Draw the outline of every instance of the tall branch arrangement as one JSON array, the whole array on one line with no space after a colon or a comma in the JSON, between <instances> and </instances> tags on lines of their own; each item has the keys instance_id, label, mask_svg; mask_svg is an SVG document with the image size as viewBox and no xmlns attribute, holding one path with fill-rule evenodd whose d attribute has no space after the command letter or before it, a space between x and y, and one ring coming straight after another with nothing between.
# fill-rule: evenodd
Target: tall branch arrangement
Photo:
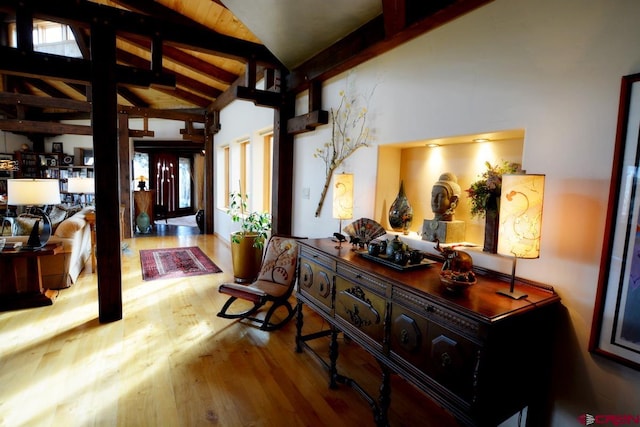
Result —
<instances>
[{"instance_id":1,"label":"tall branch arrangement","mask_svg":"<svg viewBox=\"0 0 640 427\"><path fill-rule=\"evenodd\" d=\"M373 138L373 133L367 126L368 104L375 90L375 86L366 97L359 95L350 95L344 91L340 91L340 105L336 108L331 108L332 135L331 141L326 143L314 153L314 157L323 160L325 164L326 179L314 217L319 217L334 171L340 167L345 160L360 148L367 147Z\"/></svg>"}]
</instances>

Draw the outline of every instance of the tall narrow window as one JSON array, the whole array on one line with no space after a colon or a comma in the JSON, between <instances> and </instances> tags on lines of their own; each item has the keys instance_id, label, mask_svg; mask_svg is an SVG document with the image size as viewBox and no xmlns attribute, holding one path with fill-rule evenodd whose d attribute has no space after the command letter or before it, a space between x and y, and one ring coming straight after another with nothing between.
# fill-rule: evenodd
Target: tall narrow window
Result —
<instances>
[{"instance_id":1,"label":"tall narrow window","mask_svg":"<svg viewBox=\"0 0 640 427\"><path fill-rule=\"evenodd\" d=\"M242 193L246 194L250 193L250 188L251 178L250 174L251 168L251 148L249 140L240 142L240 189L239 189ZM248 202L251 204L251 201Z\"/></svg>"},{"instance_id":2,"label":"tall narrow window","mask_svg":"<svg viewBox=\"0 0 640 427\"><path fill-rule=\"evenodd\" d=\"M273 177L273 172L272 168L273 160L273 134L271 133L263 136L263 177L262 183L263 195L263 210L267 212L271 212L272 183Z\"/></svg>"},{"instance_id":3,"label":"tall narrow window","mask_svg":"<svg viewBox=\"0 0 640 427\"><path fill-rule=\"evenodd\" d=\"M229 206L229 199L231 190L230 187L230 147L226 145L223 149L223 163L222 167L223 171L223 192L223 199L221 205L226 208L230 207Z\"/></svg>"}]
</instances>

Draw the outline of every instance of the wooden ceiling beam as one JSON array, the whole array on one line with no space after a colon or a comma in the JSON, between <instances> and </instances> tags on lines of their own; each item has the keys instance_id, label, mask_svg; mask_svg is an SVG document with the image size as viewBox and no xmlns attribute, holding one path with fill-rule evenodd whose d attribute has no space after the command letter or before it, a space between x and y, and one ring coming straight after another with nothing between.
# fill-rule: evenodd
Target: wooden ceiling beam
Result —
<instances>
[{"instance_id":1,"label":"wooden ceiling beam","mask_svg":"<svg viewBox=\"0 0 640 427\"><path fill-rule=\"evenodd\" d=\"M0 46L0 57L4 58L0 65L0 72L14 75L38 78L46 77L67 82L85 84L89 84L91 73L91 62L87 60L60 56L37 52L25 53L17 49L4 46ZM154 83L159 83L150 70L135 69L116 64L116 72L119 83L143 87L147 87ZM175 78L172 74L164 73L161 77L161 84L169 86L175 85Z\"/></svg>"},{"instance_id":2,"label":"wooden ceiling beam","mask_svg":"<svg viewBox=\"0 0 640 427\"><path fill-rule=\"evenodd\" d=\"M109 23L120 32L125 33L137 34L150 37L158 33L165 44L219 55L232 59L245 61L252 58L258 62L268 64L281 66L280 62L264 45L220 34L188 19L188 25L123 10L86 1L80 2L73 0L4 0L0 4L0 12L14 13L22 2L27 2L34 12L33 17L74 26L89 27L94 22ZM144 2L148 5L156 2Z\"/></svg>"},{"instance_id":3,"label":"wooden ceiling beam","mask_svg":"<svg viewBox=\"0 0 640 427\"><path fill-rule=\"evenodd\" d=\"M171 46L164 46L164 57L189 69L227 85L232 83L238 76L188 53L184 51ZM146 38L136 35L129 34L118 36L126 41L146 50L151 50L151 42Z\"/></svg>"},{"instance_id":4,"label":"wooden ceiling beam","mask_svg":"<svg viewBox=\"0 0 640 427\"><path fill-rule=\"evenodd\" d=\"M93 135L93 130L91 126L76 125L53 122L49 122L25 120L0 120L0 129L5 131L43 134L50 134L59 135L63 134L86 135Z\"/></svg>"},{"instance_id":5,"label":"wooden ceiling beam","mask_svg":"<svg viewBox=\"0 0 640 427\"><path fill-rule=\"evenodd\" d=\"M441 0L433 3L441 9L433 11L434 6L428 5L429 9L425 9L416 2L406 0L407 15L411 16L414 10L423 15L421 19L413 17L414 22L408 25L405 29L390 36L385 35L385 23L383 15L377 17L296 68L289 75L287 81L287 87L295 93L307 89L310 82L317 79L323 81L335 76L418 36L441 26L494 0Z\"/></svg>"},{"instance_id":6,"label":"wooden ceiling beam","mask_svg":"<svg viewBox=\"0 0 640 427\"><path fill-rule=\"evenodd\" d=\"M405 28L406 24L406 0L382 0L383 16L385 33L387 37L392 36Z\"/></svg>"},{"instance_id":7,"label":"wooden ceiling beam","mask_svg":"<svg viewBox=\"0 0 640 427\"><path fill-rule=\"evenodd\" d=\"M69 99L43 97L34 95L16 94L14 93L0 92L0 104L17 105L22 105L43 108L47 108L66 109L75 111L90 112L91 110L91 103Z\"/></svg>"},{"instance_id":8,"label":"wooden ceiling beam","mask_svg":"<svg viewBox=\"0 0 640 427\"><path fill-rule=\"evenodd\" d=\"M122 106L118 106L118 112L122 114L127 114L131 119L136 117L141 118L149 117L147 118L158 118L170 120L174 120L188 122L193 122L204 123L206 119L205 117L204 110L197 113L192 113L176 110L163 110L157 109Z\"/></svg>"},{"instance_id":9,"label":"wooden ceiling beam","mask_svg":"<svg viewBox=\"0 0 640 427\"><path fill-rule=\"evenodd\" d=\"M223 92L216 88L203 83L197 80L177 72L175 75L176 85L181 86L192 91L203 95L204 97L215 98ZM147 60L122 49L117 49L117 56L119 61L126 63L134 67L144 69L150 67L151 63Z\"/></svg>"},{"instance_id":10,"label":"wooden ceiling beam","mask_svg":"<svg viewBox=\"0 0 640 427\"><path fill-rule=\"evenodd\" d=\"M144 100L127 87L126 86L118 85L117 90L118 94L135 106L140 107L147 108L151 105Z\"/></svg>"}]
</instances>

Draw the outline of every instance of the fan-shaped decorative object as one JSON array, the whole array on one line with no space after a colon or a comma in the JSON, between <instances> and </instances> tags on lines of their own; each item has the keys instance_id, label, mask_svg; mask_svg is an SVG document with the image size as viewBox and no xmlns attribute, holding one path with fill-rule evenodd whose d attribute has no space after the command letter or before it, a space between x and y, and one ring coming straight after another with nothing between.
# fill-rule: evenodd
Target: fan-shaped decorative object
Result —
<instances>
[{"instance_id":1,"label":"fan-shaped decorative object","mask_svg":"<svg viewBox=\"0 0 640 427\"><path fill-rule=\"evenodd\" d=\"M353 239L359 239L360 242L367 244L372 240L385 234L386 234L386 231L380 224L373 220L368 218L360 218L343 228L343 231Z\"/></svg>"}]
</instances>

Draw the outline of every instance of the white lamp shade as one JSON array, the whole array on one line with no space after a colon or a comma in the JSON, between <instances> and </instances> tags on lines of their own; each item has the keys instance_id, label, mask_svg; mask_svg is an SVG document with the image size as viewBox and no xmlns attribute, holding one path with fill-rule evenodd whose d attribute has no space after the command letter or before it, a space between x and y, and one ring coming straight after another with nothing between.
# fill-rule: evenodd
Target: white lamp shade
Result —
<instances>
[{"instance_id":1,"label":"white lamp shade","mask_svg":"<svg viewBox=\"0 0 640 427\"><path fill-rule=\"evenodd\" d=\"M95 190L94 189L95 185L94 178L82 178L77 177L73 178L68 178L68 186L67 190L69 193L88 194L94 194Z\"/></svg>"},{"instance_id":2,"label":"white lamp shade","mask_svg":"<svg viewBox=\"0 0 640 427\"><path fill-rule=\"evenodd\" d=\"M504 255L510 255L520 258L539 258L545 176L537 174L516 174L510 175L504 174L502 178L502 184L500 204L498 242L497 253Z\"/></svg>"},{"instance_id":3,"label":"white lamp shade","mask_svg":"<svg viewBox=\"0 0 640 427\"><path fill-rule=\"evenodd\" d=\"M333 217L337 219L351 219L353 216L353 174L338 174L334 176L333 197Z\"/></svg>"},{"instance_id":4,"label":"white lamp shade","mask_svg":"<svg viewBox=\"0 0 640 427\"><path fill-rule=\"evenodd\" d=\"M59 204L60 202L59 181L56 179L9 179L7 182L8 204L13 205L20 205L33 206Z\"/></svg>"}]
</instances>

